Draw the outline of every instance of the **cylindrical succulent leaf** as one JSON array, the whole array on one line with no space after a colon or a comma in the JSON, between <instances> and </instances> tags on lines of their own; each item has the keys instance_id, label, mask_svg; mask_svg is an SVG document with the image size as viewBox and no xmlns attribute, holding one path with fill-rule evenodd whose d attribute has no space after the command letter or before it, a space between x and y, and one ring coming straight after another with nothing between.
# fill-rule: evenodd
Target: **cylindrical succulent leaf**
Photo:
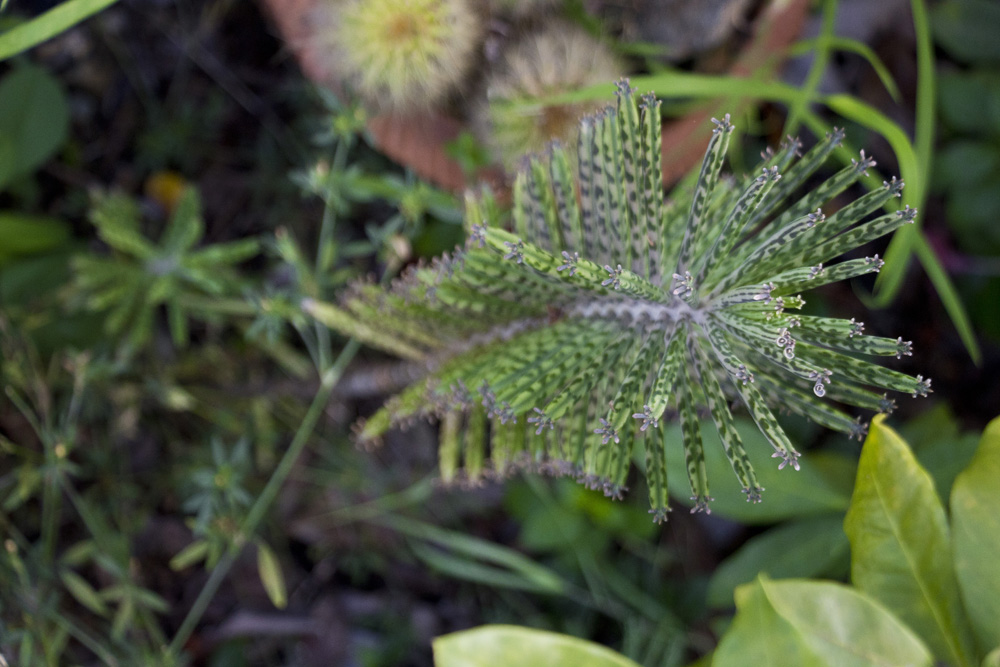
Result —
<instances>
[{"instance_id":1,"label":"cylindrical succulent leaf","mask_svg":"<svg viewBox=\"0 0 1000 667\"><path fill-rule=\"evenodd\" d=\"M914 219L910 209L865 220L899 193L902 184L894 179L824 219L821 207L853 184L872 162L864 156L812 190L800 193L843 137L837 130L797 161L797 140L765 154L755 173L740 180L720 177L731 126L728 118L718 122L693 192L664 196L659 183L659 103L647 96L639 106L630 87L622 82L615 105L580 122L575 188L567 156L558 148L523 165L514 184L513 232L489 196L467 199L469 241L460 253L404 277L380 299L376 288L356 289L341 310L306 304L317 319L399 355L424 358L430 383L404 391L366 423L361 436L373 437L420 414L442 414L442 475L456 478L455 463L462 460L470 478L483 473L487 457L498 472L517 464L568 473L616 498L622 492L635 444L643 441L652 514L658 522L667 516L667 469L659 423L677 409L694 511L708 511L710 498L699 415L709 415L748 501L760 501L762 492L734 422L733 403L741 403L772 446L780 468L798 469L800 456L774 413L783 408L850 436L863 437L865 425L845 410L846 405L888 413L895 404L881 389L926 396L931 382L880 366L855 356L909 357L912 346L901 338L868 335L859 321L801 315L802 291L879 270L878 256L823 264ZM476 431L476 436L456 437L459 422ZM485 453L484 420L490 421L489 454Z\"/></svg>"}]
</instances>

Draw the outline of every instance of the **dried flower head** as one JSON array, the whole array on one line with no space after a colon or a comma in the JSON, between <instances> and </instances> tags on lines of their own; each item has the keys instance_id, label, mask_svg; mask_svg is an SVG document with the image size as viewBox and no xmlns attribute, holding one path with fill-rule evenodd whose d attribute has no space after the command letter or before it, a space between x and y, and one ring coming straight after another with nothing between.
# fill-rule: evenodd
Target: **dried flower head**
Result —
<instances>
[{"instance_id":1,"label":"dried flower head","mask_svg":"<svg viewBox=\"0 0 1000 667\"><path fill-rule=\"evenodd\" d=\"M622 491L635 443L644 441L652 513L665 519L668 502L664 415L678 413L695 510L706 510L710 499L698 415L709 413L748 501L759 502L762 491L733 421L731 402L740 401L772 446L779 468L799 469L799 454L775 418L774 410L783 408L850 436L862 437L866 428L842 408L845 404L883 412L893 405L882 390L926 396L931 381L884 368L857 356L909 356L909 342L866 334L860 322L800 314L804 290L877 271L881 264L871 258L837 261L842 254L913 221L909 210L869 218L901 192L902 183L894 180L824 217L821 206L854 184L872 161L863 156L810 192L799 192L843 138L836 130L800 158L796 140L764 155L763 162L744 180L719 178L732 127L728 117L718 120L693 191L679 190L669 205L660 184L660 102L647 95L638 106L628 85L621 83L617 105L582 120L578 145L578 194L564 150L554 150L548 160L532 160L519 171L514 188L513 231L504 230L504 218L489 195L467 198L469 241L459 264L413 269L386 291L362 285L342 308L311 303L313 316L402 356L425 360L429 381L411 386L368 420L359 433L365 440L418 415L436 412L461 420L461 427L442 430L442 471L446 476L463 466L469 478L528 462L570 474L615 496ZM477 387L481 401L456 398L452 387Z\"/></svg>"},{"instance_id":2,"label":"dried flower head","mask_svg":"<svg viewBox=\"0 0 1000 667\"><path fill-rule=\"evenodd\" d=\"M475 61L482 31L481 19L470 0L321 0L315 13L313 35L318 47L329 55L330 70L352 86L372 107L394 111L421 110L438 104L469 72Z\"/></svg>"},{"instance_id":3,"label":"dried flower head","mask_svg":"<svg viewBox=\"0 0 1000 667\"><path fill-rule=\"evenodd\" d=\"M560 0L489 0L488 4L492 11L518 19L525 17L532 14L544 12L554 8L559 4Z\"/></svg>"},{"instance_id":4,"label":"dried flower head","mask_svg":"<svg viewBox=\"0 0 1000 667\"><path fill-rule=\"evenodd\" d=\"M575 143L579 117L597 108L595 103L545 105L537 101L546 97L572 91L588 85L614 80L624 72L624 66L606 46L578 27L560 22L552 22L545 27L518 40L509 46L497 71L490 76L487 86L487 102L481 104L476 113L476 125L500 161L510 169L524 154L541 151L549 141L558 140L568 145Z\"/></svg>"}]
</instances>

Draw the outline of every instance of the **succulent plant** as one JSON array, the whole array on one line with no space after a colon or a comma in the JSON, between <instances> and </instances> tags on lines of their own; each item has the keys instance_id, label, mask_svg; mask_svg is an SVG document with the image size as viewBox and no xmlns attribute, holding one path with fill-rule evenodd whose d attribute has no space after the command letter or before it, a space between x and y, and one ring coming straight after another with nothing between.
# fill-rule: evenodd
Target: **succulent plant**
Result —
<instances>
[{"instance_id":1,"label":"succulent plant","mask_svg":"<svg viewBox=\"0 0 1000 667\"><path fill-rule=\"evenodd\" d=\"M512 167L524 154L540 151L552 139L571 144L575 142L579 117L601 105L593 103L563 104L548 105L541 102L542 98L572 91L588 85L614 80L625 72L625 67L606 45L577 26L556 21L513 42L504 53L502 61L487 82L487 100L476 109L476 124L486 142L505 166Z\"/></svg>"},{"instance_id":2,"label":"succulent plant","mask_svg":"<svg viewBox=\"0 0 1000 667\"><path fill-rule=\"evenodd\" d=\"M326 53L330 70L350 85L372 106L380 110L399 111L422 110L439 104L468 73L474 64L482 33L481 18L469 0L321 0L313 17L313 39L318 51Z\"/></svg>"},{"instance_id":3,"label":"succulent plant","mask_svg":"<svg viewBox=\"0 0 1000 667\"><path fill-rule=\"evenodd\" d=\"M430 265L414 267L387 289L358 284L341 307L310 301L303 307L317 319L390 352L423 363L427 377L399 393L358 429L361 441L375 440L389 429L426 415L442 419L440 453L442 477L453 480L462 468L469 479L526 465L573 475L615 497L621 494L636 443L644 443L651 510L657 520L666 518L668 499L663 419L678 414L695 510L707 510L710 497L698 420L701 411L709 413L748 501L759 502L762 492L734 424L731 401L741 401L770 443L779 468L799 468L799 454L774 416L778 407L797 413L821 425L860 438L867 427L837 404L889 412L894 403L881 389L926 396L931 381L879 366L856 355L910 356L910 342L865 334L862 322L801 314L802 291L877 271L883 263L877 256L826 263L915 219L910 208L865 220L901 193L903 182L893 179L826 217L820 207L856 182L874 162L864 154L813 190L797 195L842 139L836 130L801 157L797 140L767 153L752 175L740 180L719 176L733 127L727 117L717 121L695 186L665 197L660 179L660 103L650 95L638 102L625 82L619 85L617 104L581 121L578 146L578 192L565 150L553 146L547 158L526 162L514 181L513 232L488 192L467 197L467 244Z\"/></svg>"}]
</instances>

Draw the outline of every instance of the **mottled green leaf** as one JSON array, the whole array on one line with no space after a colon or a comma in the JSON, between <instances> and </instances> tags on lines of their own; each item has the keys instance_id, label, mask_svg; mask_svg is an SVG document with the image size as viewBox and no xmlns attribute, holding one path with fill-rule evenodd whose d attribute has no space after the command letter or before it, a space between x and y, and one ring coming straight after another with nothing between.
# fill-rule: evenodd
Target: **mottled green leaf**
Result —
<instances>
[{"instance_id":1,"label":"mottled green leaf","mask_svg":"<svg viewBox=\"0 0 1000 667\"><path fill-rule=\"evenodd\" d=\"M842 584L800 580L773 581L761 576L755 583L740 587L736 592L737 614L730 629L719 644L712 663L714 667L787 667L837 667L875 665L880 667L932 665L932 657L918 637L887 610L875 601Z\"/></svg>"},{"instance_id":2,"label":"mottled green leaf","mask_svg":"<svg viewBox=\"0 0 1000 667\"><path fill-rule=\"evenodd\" d=\"M933 480L917 462L907 444L892 430L883 424L884 416L874 419L860 459L854 494L845 521L845 530L851 542L853 582L858 589L884 604L923 638L938 659L957 665L973 665L973 640L960 600L951 558L951 542L944 509L935 491Z\"/></svg>"},{"instance_id":3,"label":"mottled green leaf","mask_svg":"<svg viewBox=\"0 0 1000 667\"><path fill-rule=\"evenodd\" d=\"M636 663L601 645L567 635L516 626L490 625L439 637L433 641L434 667L492 667L502 665L522 667L639 667Z\"/></svg>"},{"instance_id":4,"label":"mottled green leaf","mask_svg":"<svg viewBox=\"0 0 1000 667\"><path fill-rule=\"evenodd\" d=\"M951 497L954 561L958 582L969 618L981 648L989 650L1000 645L1000 536L1000 429L1000 417L987 426L971 464L956 478Z\"/></svg>"}]
</instances>

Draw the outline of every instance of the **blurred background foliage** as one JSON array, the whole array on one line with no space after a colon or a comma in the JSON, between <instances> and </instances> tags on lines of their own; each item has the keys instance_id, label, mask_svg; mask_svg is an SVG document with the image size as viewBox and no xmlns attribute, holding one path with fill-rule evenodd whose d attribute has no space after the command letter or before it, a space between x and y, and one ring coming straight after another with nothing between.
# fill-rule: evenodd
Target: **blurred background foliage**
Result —
<instances>
[{"instance_id":1,"label":"blurred background foliage","mask_svg":"<svg viewBox=\"0 0 1000 667\"><path fill-rule=\"evenodd\" d=\"M644 665L686 665L712 652L733 618L734 590L760 576L847 579L852 555L842 521L850 504L861 446L788 417L785 427L808 452L801 474L766 480L768 502L750 507L720 486L712 516L688 515L683 481L674 482L674 511L663 529L651 523L642 487L617 503L564 479L527 476L477 488L442 487L434 480L436 425L420 423L369 453L355 449L350 426L411 377L406 364L353 345L302 314L302 299L336 300L357 279L383 281L462 242L457 193L388 149L379 109L307 81L281 35L274 6L222 0L76 0L58 3L7 0L0 5L0 369L0 656L11 664L430 665L432 637L486 623L516 624L590 638ZM893 421L945 503L1000 402L1000 186L1000 7L989 0L838 2L570 0L489 3L477 58L499 72L507 51L558 20L601 41L634 77L689 86L687 93L660 90L669 119L684 118L675 146L712 115L731 110L744 135L730 151L734 171L754 163L759 150L779 142L792 120L809 146L819 128L847 123L848 143L876 154L883 175L899 174L902 159L882 127L915 137L930 110L933 161L921 217L928 245L972 323L968 333L983 352L976 366L941 299L951 299L902 255L903 288L888 307L864 315L870 332L899 331L914 339L916 354L900 366L935 378L933 404L901 401ZM505 187L481 113L509 114L526 104L548 123L566 110L552 95L596 96L593 90L533 89L526 99L491 100L482 78L461 83L442 110L460 125L441 142L460 179ZM928 12L935 88L920 82L912 7ZM804 18L781 47L765 40L772 13L798 6ZM848 311L854 295L832 288L810 305L815 313ZM799 94L809 90L841 100L837 113ZM875 286L860 279L852 288L867 296ZM757 44L763 58L740 61ZM741 427L752 451L757 431Z\"/></svg>"}]
</instances>

